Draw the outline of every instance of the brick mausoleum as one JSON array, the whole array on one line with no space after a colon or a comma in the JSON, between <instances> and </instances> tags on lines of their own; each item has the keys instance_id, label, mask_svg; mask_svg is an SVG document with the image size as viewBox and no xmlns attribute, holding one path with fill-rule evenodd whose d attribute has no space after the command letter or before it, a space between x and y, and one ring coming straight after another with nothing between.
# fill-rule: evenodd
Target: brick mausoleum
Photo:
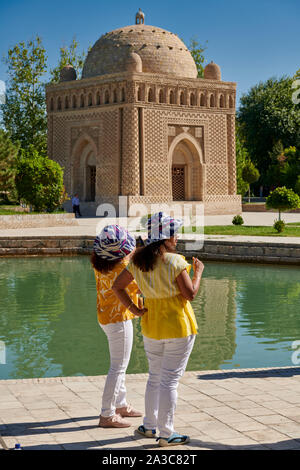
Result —
<instances>
[{"instance_id":1,"label":"brick mausoleum","mask_svg":"<svg viewBox=\"0 0 300 470\"><path fill-rule=\"evenodd\" d=\"M69 65L61 71L60 83L47 85L46 90L48 117L48 155L65 168L65 186L69 195L79 193L83 213L95 214L95 209L99 203L107 202L117 205L119 195L128 196L128 206L137 203L151 204L190 201L203 201L206 214L237 214L241 212L241 197L236 194L235 140L235 111L236 83L222 81L220 67L212 62L205 67L204 78L197 78L197 68L189 51L177 35L163 29L144 24L141 11L137 16L136 24L118 29L101 36L89 52L84 65L81 79L77 79L75 70Z\"/></svg>"}]
</instances>

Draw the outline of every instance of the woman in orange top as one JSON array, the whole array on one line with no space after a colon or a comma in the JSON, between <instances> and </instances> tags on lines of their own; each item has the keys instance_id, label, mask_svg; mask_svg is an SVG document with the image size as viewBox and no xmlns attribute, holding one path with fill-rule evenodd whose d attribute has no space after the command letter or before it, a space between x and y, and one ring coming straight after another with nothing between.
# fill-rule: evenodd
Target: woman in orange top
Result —
<instances>
[{"instance_id":1,"label":"woman in orange top","mask_svg":"<svg viewBox=\"0 0 300 470\"><path fill-rule=\"evenodd\" d=\"M133 417L142 416L142 414L127 404L126 397L125 376L132 348L133 336L132 318L143 315L144 309L132 308L133 313L122 304L111 289L115 280L127 265L130 257L135 249L135 238L124 229L116 225L107 225L95 239L93 252L91 260L95 273L97 293L97 311L98 321L108 339L110 355L110 368L108 372L102 398L102 406L99 423L99 427L128 427L132 424L123 417ZM137 304L138 294L138 288L136 283L131 283L128 292Z\"/></svg>"}]
</instances>

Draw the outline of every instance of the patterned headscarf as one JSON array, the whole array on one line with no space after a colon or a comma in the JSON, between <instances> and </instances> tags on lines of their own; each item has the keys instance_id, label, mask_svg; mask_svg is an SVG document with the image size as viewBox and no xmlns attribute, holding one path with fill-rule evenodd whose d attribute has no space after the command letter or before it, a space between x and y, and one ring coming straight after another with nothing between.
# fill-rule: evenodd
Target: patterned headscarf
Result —
<instances>
[{"instance_id":1,"label":"patterned headscarf","mask_svg":"<svg viewBox=\"0 0 300 470\"><path fill-rule=\"evenodd\" d=\"M132 252L136 246L136 241L134 237L125 229L117 225L109 225L104 227L100 234L96 237L93 245L94 251L98 256L104 259L111 261L123 258Z\"/></svg>"},{"instance_id":2,"label":"patterned headscarf","mask_svg":"<svg viewBox=\"0 0 300 470\"><path fill-rule=\"evenodd\" d=\"M183 224L183 220L173 218L169 216L162 212L160 212L151 216L148 220L148 237L145 241L145 244L148 245L155 242L168 239L173 236L179 229Z\"/></svg>"}]
</instances>

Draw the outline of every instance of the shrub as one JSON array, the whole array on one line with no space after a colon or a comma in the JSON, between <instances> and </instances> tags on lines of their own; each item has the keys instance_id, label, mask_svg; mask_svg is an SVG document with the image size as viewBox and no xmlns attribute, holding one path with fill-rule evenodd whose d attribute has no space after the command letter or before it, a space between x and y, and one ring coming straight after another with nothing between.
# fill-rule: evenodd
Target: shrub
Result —
<instances>
[{"instance_id":1,"label":"shrub","mask_svg":"<svg viewBox=\"0 0 300 470\"><path fill-rule=\"evenodd\" d=\"M274 229L279 233L283 232L283 231L285 227L285 222L282 220L276 220L273 226Z\"/></svg>"},{"instance_id":2,"label":"shrub","mask_svg":"<svg viewBox=\"0 0 300 470\"><path fill-rule=\"evenodd\" d=\"M23 151L17 163L16 186L20 200L33 207L35 211L41 212L45 211L49 212L53 212L60 207L67 197L63 183L63 170L60 165L47 157L41 156L32 146L29 150Z\"/></svg>"},{"instance_id":3,"label":"shrub","mask_svg":"<svg viewBox=\"0 0 300 470\"><path fill-rule=\"evenodd\" d=\"M243 225L244 221L242 217L243 216L237 215L233 218L232 223L232 224L237 225Z\"/></svg>"}]
</instances>

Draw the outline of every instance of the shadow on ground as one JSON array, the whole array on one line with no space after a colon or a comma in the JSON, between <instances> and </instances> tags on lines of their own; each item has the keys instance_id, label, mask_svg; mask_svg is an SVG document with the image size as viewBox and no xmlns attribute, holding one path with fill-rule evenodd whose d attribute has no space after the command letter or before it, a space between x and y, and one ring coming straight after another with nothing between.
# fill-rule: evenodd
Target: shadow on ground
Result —
<instances>
[{"instance_id":1,"label":"shadow on ground","mask_svg":"<svg viewBox=\"0 0 300 470\"><path fill-rule=\"evenodd\" d=\"M291 377L296 375L300 375L300 367L292 367L288 368L278 368L262 370L236 371L231 371L227 372L223 370L223 371L205 374L199 374L197 379L204 380L213 380L231 378L259 378L282 377Z\"/></svg>"}]
</instances>

